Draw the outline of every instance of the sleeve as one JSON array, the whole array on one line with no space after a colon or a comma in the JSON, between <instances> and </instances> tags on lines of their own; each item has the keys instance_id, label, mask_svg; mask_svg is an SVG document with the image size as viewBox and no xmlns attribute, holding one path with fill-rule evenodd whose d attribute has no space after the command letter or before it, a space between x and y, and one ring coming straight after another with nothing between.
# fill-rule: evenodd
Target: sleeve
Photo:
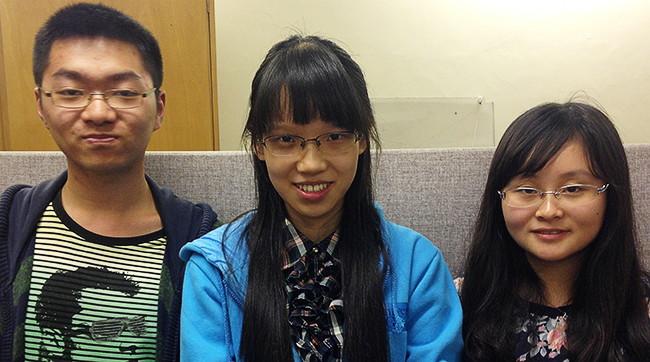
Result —
<instances>
[{"instance_id":1,"label":"sleeve","mask_svg":"<svg viewBox=\"0 0 650 362\"><path fill-rule=\"evenodd\" d=\"M407 326L408 331L407 352L407 361L444 361L449 362L461 360L463 347L462 334L462 310L459 298L450 273L440 251L435 248L435 253L432 258L422 258L426 255L432 254L424 250L417 250L423 247L429 247L433 246L429 241L422 237L429 245L421 244L414 249L412 269ZM427 265L426 260L430 261Z\"/></svg>"},{"instance_id":2,"label":"sleeve","mask_svg":"<svg viewBox=\"0 0 650 362\"><path fill-rule=\"evenodd\" d=\"M200 361L204 362L215 361L231 361L232 347L230 341L228 314L222 273L212 265L200 254L193 253L189 260L185 271L181 315L181 362Z\"/></svg>"}]
</instances>

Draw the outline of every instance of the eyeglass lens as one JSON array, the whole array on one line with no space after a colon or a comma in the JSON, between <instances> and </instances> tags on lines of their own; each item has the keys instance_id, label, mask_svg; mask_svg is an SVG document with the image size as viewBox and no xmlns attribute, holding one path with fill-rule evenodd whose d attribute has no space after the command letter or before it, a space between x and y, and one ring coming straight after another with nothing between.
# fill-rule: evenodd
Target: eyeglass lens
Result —
<instances>
[{"instance_id":1,"label":"eyeglass lens","mask_svg":"<svg viewBox=\"0 0 650 362\"><path fill-rule=\"evenodd\" d=\"M533 188L519 188L513 189L500 193L503 200L507 205L518 207L523 207L536 205L541 203L544 197L555 197L558 202L570 206L584 204L592 201L610 185L607 184L600 188L592 185L577 184L579 185L568 185L557 189L553 191L544 191Z\"/></svg>"},{"instance_id":2,"label":"eyeglass lens","mask_svg":"<svg viewBox=\"0 0 650 362\"><path fill-rule=\"evenodd\" d=\"M294 155L301 152L308 142L315 142L322 153L333 155L347 151L353 147L354 143L358 140L357 135L352 132L334 132L320 135L314 139L305 139L299 136L287 135L268 136L263 142L272 154L281 155Z\"/></svg>"},{"instance_id":3,"label":"eyeglass lens","mask_svg":"<svg viewBox=\"0 0 650 362\"><path fill-rule=\"evenodd\" d=\"M49 94L52 98L55 105L66 108L83 108L89 105L92 101L92 95L101 95L108 105L116 109L136 108L142 106L147 95L156 89L155 88L147 92L138 92L127 89L123 89L109 90L102 93L92 93L86 90L80 89L65 88L63 89L54 89Z\"/></svg>"}]
</instances>

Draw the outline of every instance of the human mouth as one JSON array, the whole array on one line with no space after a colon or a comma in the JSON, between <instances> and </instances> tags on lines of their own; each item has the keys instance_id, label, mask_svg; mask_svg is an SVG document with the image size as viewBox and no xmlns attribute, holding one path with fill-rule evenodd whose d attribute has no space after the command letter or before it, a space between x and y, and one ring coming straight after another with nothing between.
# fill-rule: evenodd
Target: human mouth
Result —
<instances>
[{"instance_id":1,"label":"human mouth","mask_svg":"<svg viewBox=\"0 0 650 362\"><path fill-rule=\"evenodd\" d=\"M565 235L568 231L569 230L559 229L537 229L532 232L539 238L545 240L555 240L560 238Z\"/></svg>"},{"instance_id":2,"label":"human mouth","mask_svg":"<svg viewBox=\"0 0 650 362\"><path fill-rule=\"evenodd\" d=\"M332 182L321 182L319 183L301 184L295 184L295 185L300 196L304 199L310 201L317 201L322 199L329 191Z\"/></svg>"},{"instance_id":3,"label":"human mouth","mask_svg":"<svg viewBox=\"0 0 650 362\"><path fill-rule=\"evenodd\" d=\"M296 184L297 187L301 190L305 192L311 193L314 192L318 192L322 191L328 187L331 183L322 183L320 184L313 184L306 185Z\"/></svg>"},{"instance_id":4,"label":"human mouth","mask_svg":"<svg viewBox=\"0 0 650 362\"><path fill-rule=\"evenodd\" d=\"M104 144L109 143L117 139L117 136L112 135L100 134L91 134L93 135L88 135L83 137L83 139L90 143L95 144Z\"/></svg>"}]
</instances>

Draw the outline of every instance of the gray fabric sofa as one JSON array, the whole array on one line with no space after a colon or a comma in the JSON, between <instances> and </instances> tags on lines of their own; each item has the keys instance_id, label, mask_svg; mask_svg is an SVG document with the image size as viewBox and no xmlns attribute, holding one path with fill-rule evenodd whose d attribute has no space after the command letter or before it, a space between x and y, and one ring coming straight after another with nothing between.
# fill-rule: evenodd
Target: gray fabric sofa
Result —
<instances>
[{"instance_id":1,"label":"gray fabric sofa","mask_svg":"<svg viewBox=\"0 0 650 362\"><path fill-rule=\"evenodd\" d=\"M461 149L423 149L385 150L373 160L376 170L375 185L377 202L381 205L389 220L416 230L425 236L441 249L453 275L458 277L462 272L463 263L489 165L494 148L465 148ZM236 151L213 152L147 152L146 168L149 175L160 184L173 189L178 196L197 202L206 202L212 205L222 221L229 221L254 206L255 191L252 176L252 168L249 154ZM33 184L56 176L66 168L64 156L59 152L0 152L0 188L4 190L8 186L18 183ZM650 174L650 144L626 146L630 166L640 244L644 261L650 264L650 183L646 182Z\"/></svg>"}]
</instances>

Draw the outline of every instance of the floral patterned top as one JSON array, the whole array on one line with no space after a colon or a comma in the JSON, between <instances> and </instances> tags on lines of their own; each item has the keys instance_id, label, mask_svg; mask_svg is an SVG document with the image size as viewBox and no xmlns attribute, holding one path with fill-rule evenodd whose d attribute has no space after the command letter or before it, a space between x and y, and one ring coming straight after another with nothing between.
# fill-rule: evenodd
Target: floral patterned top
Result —
<instances>
[{"instance_id":1,"label":"floral patterned top","mask_svg":"<svg viewBox=\"0 0 650 362\"><path fill-rule=\"evenodd\" d=\"M570 306L556 308L533 303L529 304L529 316L517 330L518 339L517 344L517 361L531 361L540 362L545 361L570 362L567 355L566 344L567 314L570 308Z\"/></svg>"},{"instance_id":2,"label":"floral patterned top","mask_svg":"<svg viewBox=\"0 0 650 362\"><path fill-rule=\"evenodd\" d=\"M529 302L529 313L528 317L516 330L518 338L516 349L517 361L542 362L570 362L568 356L566 345L567 338L566 334L567 324L570 317L570 305L556 308ZM464 278L455 278L454 283L459 294L463 286ZM650 284L646 284L646 295L650 295ZM650 298L647 298L648 302L648 314L650 318Z\"/></svg>"}]
</instances>

